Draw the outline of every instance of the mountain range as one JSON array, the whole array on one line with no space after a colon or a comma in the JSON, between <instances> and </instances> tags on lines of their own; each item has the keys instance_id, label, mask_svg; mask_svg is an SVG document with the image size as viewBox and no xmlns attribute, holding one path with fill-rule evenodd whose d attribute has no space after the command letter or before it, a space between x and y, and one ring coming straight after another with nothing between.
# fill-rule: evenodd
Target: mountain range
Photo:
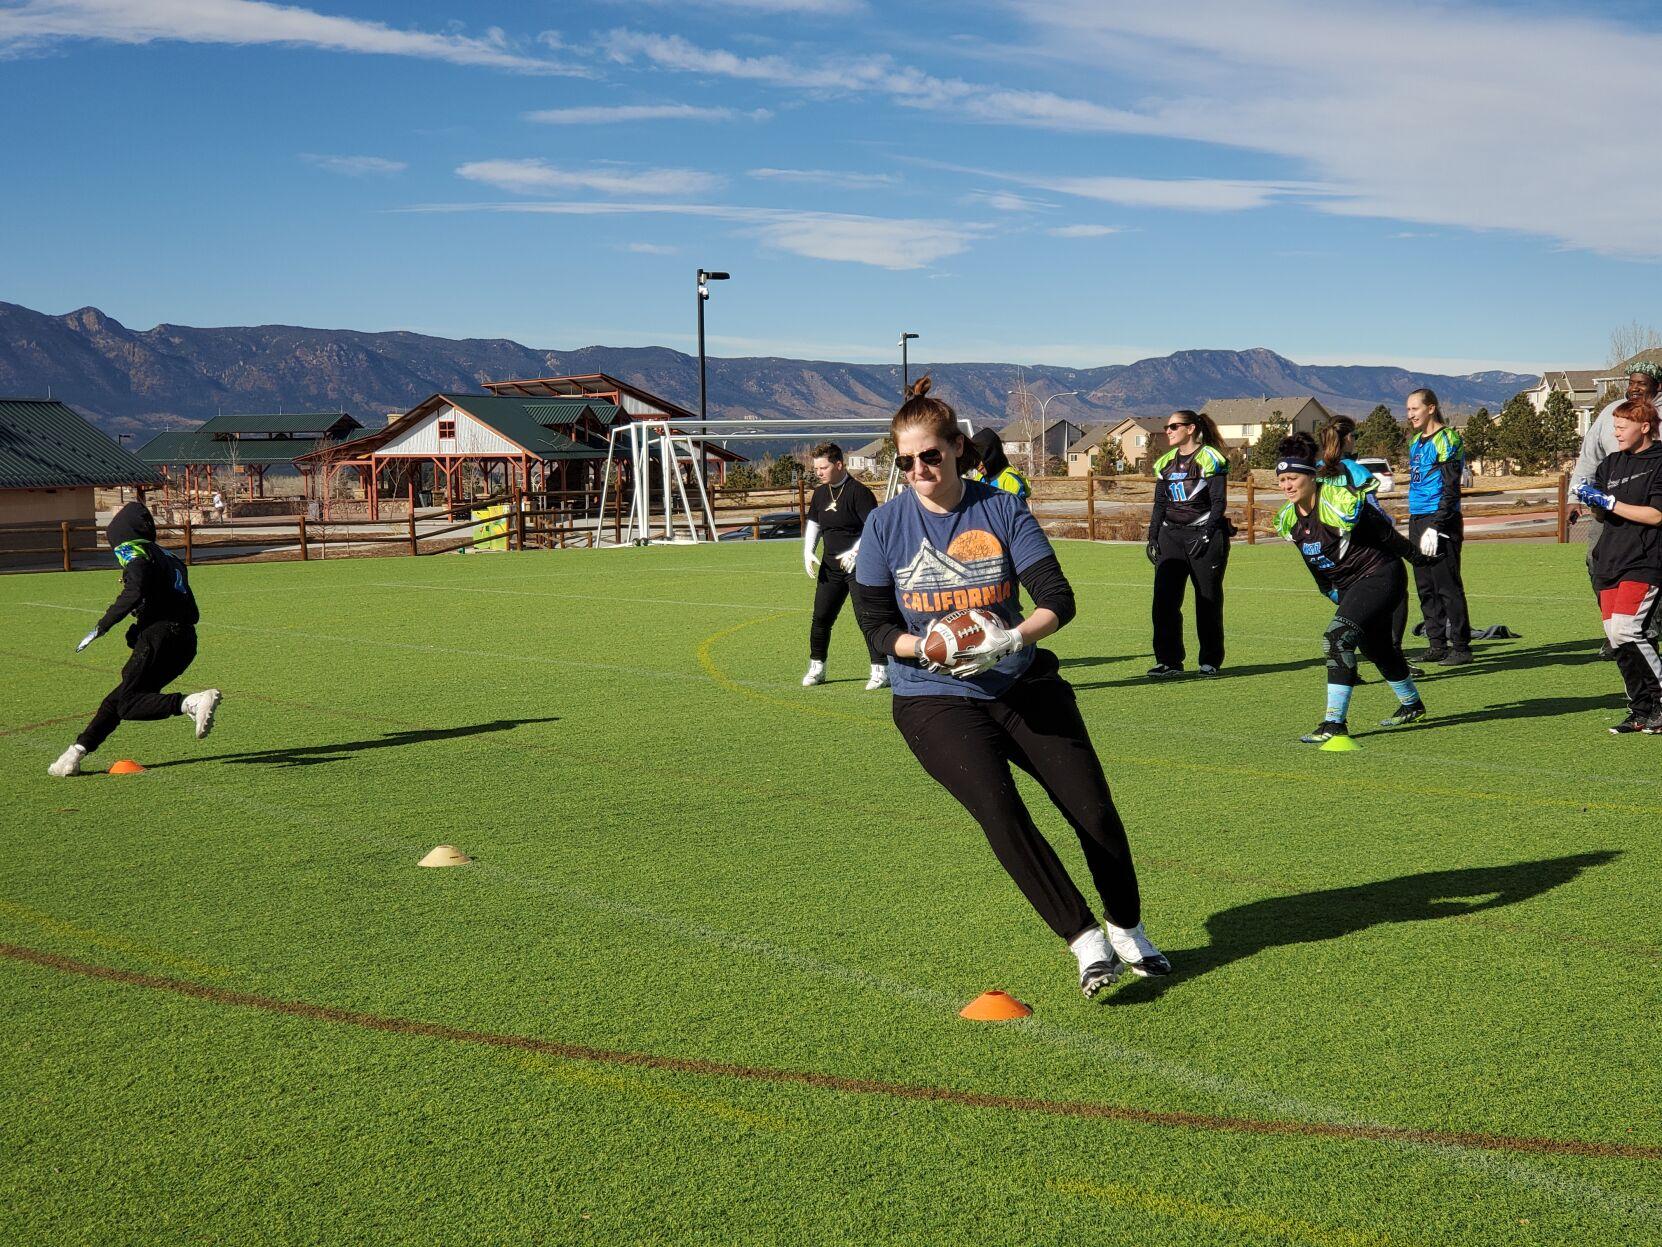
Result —
<instances>
[{"instance_id":1,"label":"mountain range","mask_svg":"<svg viewBox=\"0 0 1662 1247\"><path fill-rule=\"evenodd\" d=\"M693 410L697 405L697 359L667 348L590 346L572 350L539 350L505 339L449 339L406 332L369 332L279 326L199 328L167 324L136 332L90 306L59 316L0 301L0 396L62 398L109 431L138 434L191 426L216 414L344 409L371 426L437 392L474 392L487 380L606 372ZM999 423L1014 413L1011 393L1024 383L1035 399L1077 390L1050 403L1046 415L1088 425L1200 406L1210 399L1312 394L1333 411L1362 415L1381 402L1398 411L1410 390L1429 384L1450 411L1485 405L1494 410L1538 378L1505 371L1455 376L1416 374L1396 367L1299 365L1263 347L1249 350L1187 350L1130 364L1081 369L996 363L916 364L933 375L936 392L978 423ZM893 411L900 394L899 366L762 357L708 359L709 416L764 419L787 416L878 417Z\"/></svg>"}]
</instances>

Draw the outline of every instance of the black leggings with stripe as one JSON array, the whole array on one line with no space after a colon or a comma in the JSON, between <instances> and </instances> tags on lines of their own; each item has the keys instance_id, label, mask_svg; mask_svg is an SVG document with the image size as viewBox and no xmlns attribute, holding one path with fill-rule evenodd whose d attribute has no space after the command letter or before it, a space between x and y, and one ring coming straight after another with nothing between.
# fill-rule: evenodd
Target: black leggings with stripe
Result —
<instances>
[{"instance_id":1,"label":"black leggings with stripe","mask_svg":"<svg viewBox=\"0 0 1662 1247\"><path fill-rule=\"evenodd\" d=\"M1022 801L1011 768L1014 764L1037 780L1078 836L1106 916L1115 926L1130 927L1140 923L1140 895L1128 840L1069 683L1060 676L1056 656L1041 649L1029 671L1005 695L992 700L958 696L898 696L893 699L893 717L907 743L926 771L957 799L981 827L998 860L1054 933L1067 941L1096 926L1098 920Z\"/></svg>"}]
</instances>

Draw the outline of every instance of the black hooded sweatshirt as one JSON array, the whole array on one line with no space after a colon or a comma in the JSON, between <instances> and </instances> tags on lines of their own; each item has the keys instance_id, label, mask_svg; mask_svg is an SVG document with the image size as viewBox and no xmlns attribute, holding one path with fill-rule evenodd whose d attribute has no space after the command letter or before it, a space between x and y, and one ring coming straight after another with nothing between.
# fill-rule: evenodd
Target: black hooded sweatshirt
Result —
<instances>
[{"instance_id":1,"label":"black hooded sweatshirt","mask_svg":"<svg viewBox=\"0 0 1662 1247\"><path fill-rule=\"evenodd\" d=\"M122 569L122 591L98 623L97 632L102 636L129 614L136 613L135 627L139 632L155 623L174 623L193 626L199 621L199 612L188 582L187 570L183 562L157 545L154 519L143 504L134 500L120 509L108 524L107 539Z\"/></svg>"},{"instance_id":2,"label":"black hooded sweatshirt","mask_svg":"<svg viewBox=\"0 0 1662 1247\"><path fill-rule=\"evenodd\" d=\"M1010 466L1008 459L1003 449L1001 438L995 430L984 429L971 436L970 442L980 454L985 479L990 482Z\"/></svg>"}]
</instances>

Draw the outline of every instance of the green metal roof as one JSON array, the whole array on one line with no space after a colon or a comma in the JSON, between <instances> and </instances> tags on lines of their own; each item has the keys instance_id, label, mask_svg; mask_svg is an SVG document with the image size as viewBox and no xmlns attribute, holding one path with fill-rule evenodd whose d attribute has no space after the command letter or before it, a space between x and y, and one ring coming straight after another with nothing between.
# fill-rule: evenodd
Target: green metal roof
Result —
<instances>
[{"instance_id":1,"label":"green metal roof","mask_svg":"<svg viewBox=\"0 0 1662 1247\"><path fill-rule=\"evenodd\" d=\"M155 472L62 402L51 400L0 399L0 488L68 488L89 486L150 485L161 483Z\"/></svg>"},{"instance_id":2,"label":"green metal roof","mask_svg":"<svg viewBox=\"0 0 1662 1247\"><path fill-rule=\"evenodd\" d=\"M267 466L291 463L296 457L318 448L321 439L311 438L256 439L220 439L199 430L160 433L135 452L144 463L154 465L182 465L187 464Z\"/></svg>"},{"instance_id":3,"label":"green metal roof","mask_svg":"<svg viewBox=\"0 0 1662 1247\"><path fill-rule=\"evenodd\" d=\"M344 423L352 427L359 427L361 423L343 411L328 412L220 415L207 420L195 431L212 435L263 433L292 435L340 432L336 427Z\"/></svg>"},{"instance_id":4,"label":"green metal roof","mask_svg":"<svg viewBox=\"0 0 1662 1247\"><path fill-rule=\"evenodd\" d=\"M442 394L441 399L468 413L540 458L548 460L605 459L607 450L582 445L571 438L539 423L527 409L527 400L507 397L454 394Z\"/></svg>"},{"instance_id":5,"label":"green metal roof","mask_svg":"<svg viewBox=\"0 0 1662 1247\"><path fill-rule=\"evenodd\" d=\"M586 411L602 426L609 425L615 421L621 410L616 404L584 399L549 399L539 398L513 400L522 402L527 413L540 424L549 427L575 424Z\"/></svg>"}]
</instances>

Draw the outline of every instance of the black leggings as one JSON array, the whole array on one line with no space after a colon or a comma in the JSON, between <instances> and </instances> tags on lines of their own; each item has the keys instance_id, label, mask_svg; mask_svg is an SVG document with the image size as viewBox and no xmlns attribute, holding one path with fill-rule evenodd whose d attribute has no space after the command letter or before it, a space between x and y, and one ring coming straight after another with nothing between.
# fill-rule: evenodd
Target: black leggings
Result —
<instances>
[{"instance_id":1,"label":"black leggings","mask_svg":"<svg viewBox=\"0 0 1662 1247\"><path fill-rule=\"evenodd\" d=\"M1471 641L1469 615L1461 573L1461 553L1463 542L1463 520L1457 516L1442 529L1446 538L1445 557L1434 565L1415 568L1414 574L1422 611L1429 650L1434 653L1446 651L1469 652ZM1417 546L1422 533L1431 527L1432 516L1410 516L1408 537Z\"/></svg>"},{"instance_id":2,"label":"black leggings","mask_svg":"<svg viewBox=\"0 0 1662 1247\"><path fill-rule=\"evenodd\" d=\"M893 719L924 769L959 801L982 828L998 860L1051 929L1068 942L1097 925L1097 919L1021 800L1010 768L1012 763L1034 777L1076 832L1107 917L1115 926L1132 927L1140 922L1140 896L1127 836L1077 705L1073 689L1059 674L1055 655L1040 650L1029 672L1001 697L989 700L958 695L894 697Z\"/></svg>"},{"instance_id":3,"label":"black leggings","mask_svg":"<svg viewBox=\"0 0 1662 1247\"><path fill-rule=\"evenodd\" d=\"M1376 666L1386 681L1400 681L1408 677L1408 666L1395 632L1395 620L1407 594L1406 575L1401 562L1393 560L1386 569L1358 580L1340 594L1335 616L1322 635L1328 683L1354 686L1357 682L1356 664L1358 651Z\"/></svg>"},{"instance_id":4,"label":"black leggings","mask_svg":"<svg viewBox=\"0 0 1662 1247\"><path fill-rule=\"evenodd\" d=\"M77 740L90 754L102 744L122 721L160 720L181 714L181 693L163 694L160 690L183 674L195 658L197 645L194 627L175 623L154 623L134 636L132 654L123 669L120 683L103 701Z\"/></svg>"},{"instance_id":5,"label":"black leggings","mask_svg":"<svg viewBox=\"0 0 1662 1247\"><path fill-rule=\"evenodd\" d=\"M828 553L819 566L810 631L810 659L823 662L827 659L831 630L850 592L851 573L844 572ZM887 657L867 642L869 660L873 665L885 663Z\"/></svg>"},{"instance_id":6,"label":"black leggings","mask_svg":"<svg viewBox=\"0 0 1662 1247\"><path fill-rule=\"evenodd\" d=\"M1181 667L1186 655L1183 631L1182 608L1186 584L1193 583L1200 664L1221 668L1224 658L1223 583L1231 542L1223 531L1216 531L1199 559L1191 556L1187 547L1200 534L1196 528L1163 523L1157 541L1159 560L1155 568L1152 611L1154 656L1157 663Z\"/></svg>"}]
</instances>

